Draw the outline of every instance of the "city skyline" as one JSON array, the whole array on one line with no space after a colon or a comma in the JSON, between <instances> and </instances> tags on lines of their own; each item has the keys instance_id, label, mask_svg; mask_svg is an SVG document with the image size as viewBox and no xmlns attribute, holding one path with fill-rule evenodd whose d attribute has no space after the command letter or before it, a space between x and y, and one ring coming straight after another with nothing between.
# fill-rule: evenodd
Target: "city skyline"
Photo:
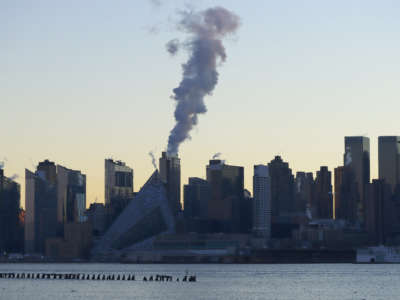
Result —
<instances>
[{"instance_id":1,"label":"city skyline","mask_svg":"<svg viewBox=\"0 0 400 300\"><path fill-rule=\"evenodd\" d=\"M239 1L209 1L196 1L195 11L220 5L238 14L242 21L237 35L226 41L228 58L220 73L219 83L212 95L205 98L208 110L192 133L192 140L183 143L180 149L182 184L186 183L188 177L205 177L205 166L214 153L221 152L228 162L245 168L245 188L252 190L252 171L255 164L265 164L278 154L289 163L293 171L315 172L325 164L331 171L342 164L344 136L368 135L371 141L371 179L378 177L378 157L377 136L396 135L398 129L396 111L398 104L397 80L400 43L395 38L399 23L396 13L399 3L364 1L326 3L258 2L251 6ZM24 170L47 158L71 169L80 170L87 175L87 204L104 201L104 159L110 157L124 161L136 171L134 191L138 191L154 169L147 153L155 148L158 154L164 150L170 130L174 125L173 114L175 103L169 97L181 78L181 63L187 61L183 53L171 59L165 49L165 44L174 37L184 38L175 28L176 10L186 6L180 1L155 7L149 4L98 2L96 6L78 2L59 4L44 1L34 6L8 1L2 3L0 32L4 55L0 59L2 81L0 91L3 113L0 123L2 127L0 160L7 158L5 169L8 175L18 174L21 187L21 202L24 206Z\"/></svg>"}]
</instances>

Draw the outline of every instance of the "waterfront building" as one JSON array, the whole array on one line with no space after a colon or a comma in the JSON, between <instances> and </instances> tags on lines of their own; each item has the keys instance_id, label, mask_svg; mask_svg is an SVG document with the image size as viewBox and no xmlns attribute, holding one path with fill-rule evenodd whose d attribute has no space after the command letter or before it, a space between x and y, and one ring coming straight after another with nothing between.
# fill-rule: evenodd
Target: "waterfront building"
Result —
<instances>
[{"instance_id":1,"label":"waterfront building","mask_svg":"<svg viewBox=\"0 0 400 300\"><path fill-rule=\"evenodd\" d=\"M266 239L270 239L271 235L271 179L269 175L268 166L262 165L254 165L253 186L253 231L256 236L265 238Z\"/></svg>"},{"instance_id":2,"label":"waterfront building","mask_svg":"<svg viewBox=\"0 0 400 300\"><path fill-rule=\"evenodd\" d=\"M390 184L392 191L394 191L397 185L400 184L400 136L378 136L378 151L379 179L385 180L386 183Z\"/></svg>"},{"instance_id":3,"label":"waterfront building","mask_svg":"<svg viewBox=\"0 0 400 300\"><path fill-rule=\"evenodd\" d=\"M227 165L224 161L217 159L209 160L209 164L206 168L207 180L210 186L211 197L209 199L208 206L208 218L214 225L210 232L224 232L237 233L245 231L247 226L244 214L245 208L246 206L244 194L244 167Z\"/></svg>"},{"instance_id":4,"label":"waterfront building","mask_svg":"<svg viewBox=\"0 0 400 300\"><path fill-rule=\"evenodd\" d=\"M168 234L175 233L175 219L170 208L165 185L161 178L160 174L156 170L137 194L134 201L130 201L128 205L116 219L104 235L95 246L93 250L94 256L113 255L120 257L122 251L128 251L136 249L152 249L154 238L162 234Z\"/></svg>"},{"instance_id":5,"label":"waterfront building","mask_svg":"<svg viewBox=\"0 0 400 300\"><path fill-rule=\"evenodd\" d=\"M272 216L286 215L293 211L294 207L294 196L295 190L294 181L294 177L288 163L284 162L280 156L276 156L268 165L269 172L271 179L271 191L272 199L271 203L272 207Z\"/></svg>"},{"instance_id":6,"label":"waterfront building","mask_svg":"<svg viewBox=\"0 0 400 300\"><path fill-rule=\"evenodd\" d=\"M177 155L169 156L166 152L162 152L162 156L159 160L159 168L161 179L166 186L167 193L169 202L172 212L176 215L181 211L181 178L180 159Z\"/></svg>"}]
</instances>

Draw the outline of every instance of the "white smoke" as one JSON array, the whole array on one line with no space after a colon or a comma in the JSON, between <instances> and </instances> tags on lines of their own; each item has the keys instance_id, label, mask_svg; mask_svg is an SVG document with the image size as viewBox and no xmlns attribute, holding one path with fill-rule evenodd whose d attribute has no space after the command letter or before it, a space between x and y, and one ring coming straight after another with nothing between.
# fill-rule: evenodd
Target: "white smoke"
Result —
<instances>
[{"instance_id":1,"label":"white smoke","mask_svg":"<svg viewBox=\"0 0 400 300\"><path fill-rule=\"evenodd\" d=\"M203 99L207 95L211 95L218 81L218 77L217 66L219 61L223 63L226 59L226 54L225 49L222 43L222 39L230 34L235 33L240 23L239 17L225 8L219 7L214 7L198 13L188 12L183 12L179 28L190 35L189 39L183 43L175 42L170 41L167 46L168 51L173 55L182 44L190 53L188 61L182 65L183 71L183 77L178 87L174 89L172 98L177 101L175 113L176 124L170 133L168 141L167 152L170 156L178 154L180 144L184 141L191 138L189 134L193 127L197 125L198 121L198 115L206 113L207 109Z\"/></svg>"},{"instance_id":2,"label":"white smoke","mask_svg":"<svg viewBox=\"0 0 400 300\"><path fill-rule=\"evenodd\" d=\"M223 154L219 152L215 154L212 156L212 159L216 159L220 157L220 156Z\"/></svg>"},{"instance_id":3,"label":"white smoke","mask_svg":"<svg viewBox=\"0 0 400 300\"><path fill-rule=\"evenodd\" d=\"M158 169L157 166L156 159L154 154L153 151L151 151L148 153L152 160L153 167L157 170Z\"/></svg>"},{"instance_id":4,"label":"white smoke","mask_svg":"<svg viewBox=\"0 0 400 300\"><path fill-rule=\"evenodd\" d=\"M346 148L345 159L345 166L349 166L352 162L352 157L351 152L349 148Z\"/></svg>"}]
</instances>

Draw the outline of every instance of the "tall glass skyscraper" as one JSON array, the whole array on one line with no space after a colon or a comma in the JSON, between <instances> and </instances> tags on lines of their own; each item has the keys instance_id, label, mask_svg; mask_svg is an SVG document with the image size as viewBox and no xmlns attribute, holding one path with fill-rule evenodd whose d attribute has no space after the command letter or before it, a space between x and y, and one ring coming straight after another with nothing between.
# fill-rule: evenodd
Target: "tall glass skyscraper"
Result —
<instances>
[{"instance_id":1,"label":"tall glass skyscraper","mask_svg":"<svg viewBox=\"0 0 400 300\"><path fill-rule=\"evenodd\" d=\"M379 178L385 180L385 182L391 185L392 190L393 192L395 188L400 182L400 136L379 136L378 139Z\"/></svg>"},{"instance_id":2,"label":"tall glass skyscraper","mask_svg":"<svg viewBox=\"0 0 400 300\"><path fill-rule=\"evenodd\" d=\"M366 185L370 183L370 141L368 137L360 136L346 136L345 139L345 146L344 163L345 167L351 168L351 169L354 174L354 179L357 185L358 191L360 198L357 204L357 219L360 223L364 223L365 217L364 215L365 211L365 195Z\"/></svg>"}]
</instances>

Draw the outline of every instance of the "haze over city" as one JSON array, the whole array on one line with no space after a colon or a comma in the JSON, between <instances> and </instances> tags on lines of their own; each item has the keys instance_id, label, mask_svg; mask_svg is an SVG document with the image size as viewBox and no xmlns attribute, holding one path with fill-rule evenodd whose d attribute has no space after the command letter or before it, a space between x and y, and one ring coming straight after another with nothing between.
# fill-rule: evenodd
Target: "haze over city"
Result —
<instances>
[{"instance_id":1,"label":"haze over city","mask_svg":"<svg viewBox=\"0 0 400 300\"><path fill-rule=\"evenodd\" d=\"M239 1L203 1L195 2L173 1L112 1L54 3L50 1L23 2L5 1L0 4L0 42L3 46L0 58L1 140L0 161L4 161L7 174L16 174L22 189L22 205L24 205L24 168L34 170L38 162L47 158L70 168L80 170L87 175L87 204L104 201L104 159L110 157L123 160L134 169L134 190L138 191L153 171L149 150L154 152L157 159L166 148L169 134L174 125L175 101L170 97L182 78L181 65L189 59L186 51L181 51L172 58L166 50L165 43L176 38L185 41L187 34L176 29L182 10L200 11L210 7L223 6L240 16L240 28L224 42L227 54L226 62L219 67L219 81L212 94L204 98L208 112L199 116L198 124L191 132L192 140L181 143L180 154L183 185L189 176L205 177L205 166L214 154L219 152L228 163L245 167L245 187L251 191L253 164L270 162L278 153L296 171L317 171L322 164L332 170L343 163L343 136L365 135L371 138L371 178L377 178L377 136L382 135L396 135L398 131L398 78L400 41L396 38L399 30L398 3L393 1L337 1L330 3L314 1L255 1L250 4Z\"/></svg>"}]
</instances>

